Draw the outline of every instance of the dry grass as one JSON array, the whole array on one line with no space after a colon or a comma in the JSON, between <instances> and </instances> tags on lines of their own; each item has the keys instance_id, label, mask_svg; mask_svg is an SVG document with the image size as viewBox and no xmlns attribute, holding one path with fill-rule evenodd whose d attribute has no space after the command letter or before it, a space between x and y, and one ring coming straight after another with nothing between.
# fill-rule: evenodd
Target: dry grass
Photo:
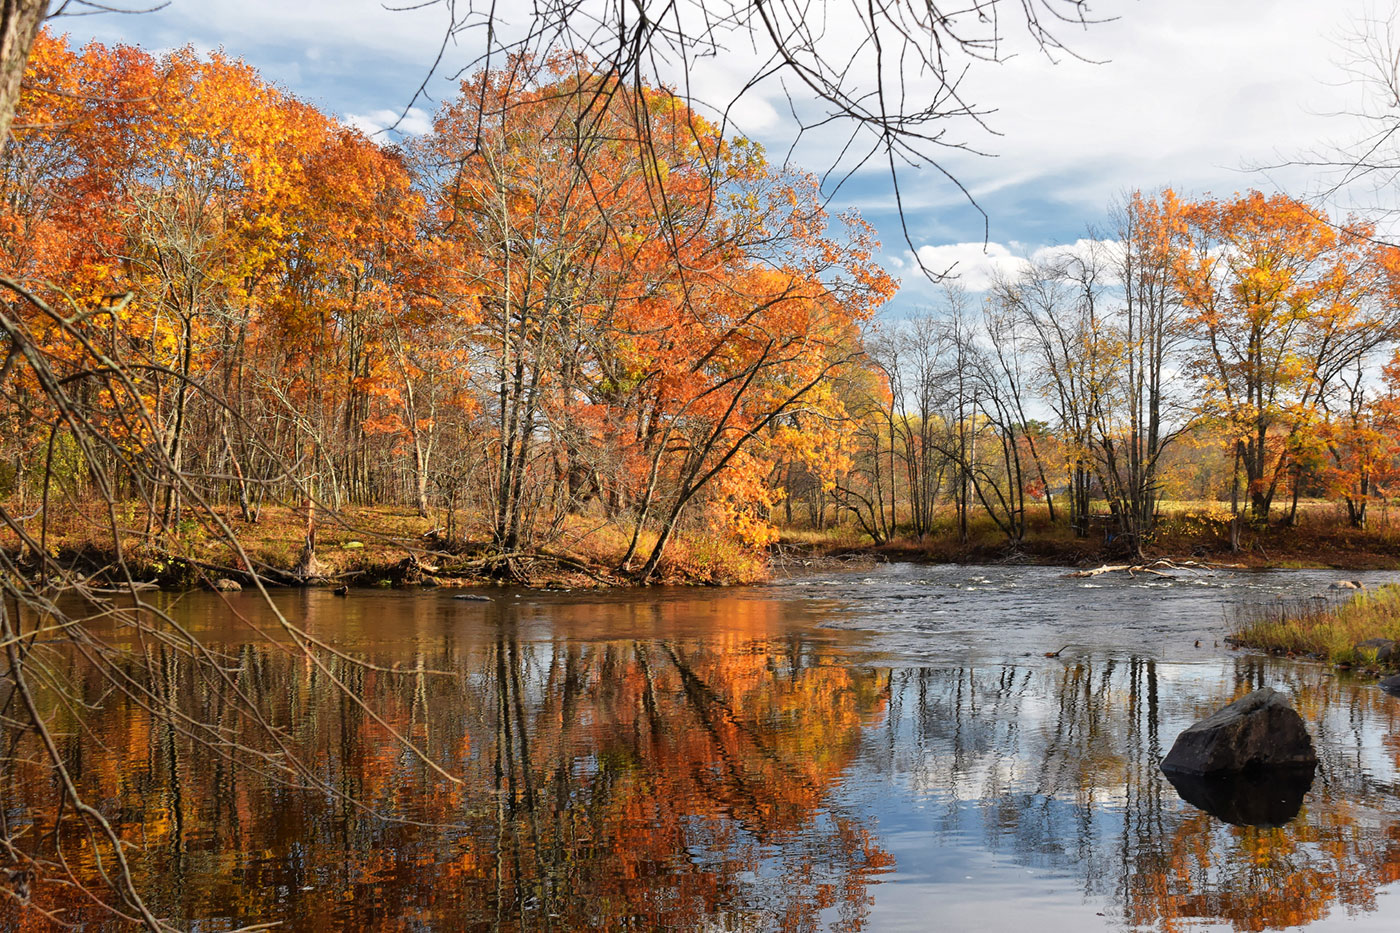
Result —
<instances>
[{"instance_id":1,"label":"dry grass","mask_svg":"<svg viewBox=\"0 0 1400 933\"><path fill-rule=\"evenodd\" d=\"M1194 558L1255 567L1325 567L1343 570L1400 568L1400 516L1377 504L1366 529L1351 528L1337 503L1315 500L1299 502L1297 521L1291 525L1280 524L1288 509L1275 508L1274 523L1264 527L1243 523L1239 551L1231 551L1229 503L1181 500L1162 503L1157 527L1144 549L1149 558ZM943 562L997 561L1011 556L1006 537L984 513L972 514L967 543L959 543L952 508L945 508L922 540L907 532L878 547L850 524L819 531L803 528L783 530L782 544L820 554L840 554L869 550L889 558ZM1096 502L1091 507L1096 518L1087 537L1075 537L1061 511L1053 524L1043 503L1029 507L1027 533L1015 556L1042 563L1068 565L1127 557L1123 541L1109 541L1106 503Z\"/></svg>"},{"instance_id":2,"label":"dry grass","mask_svg":"<svg viewBox=\"0 0 1400 933\"><path fill-rule=\"evenodd\" d=\"M252 565L248 569L221 529L190 519L159 535L147 534L145 509L138 504L124 503L115 507L122 553L138 578L159 581L168 586L194 586L208 577L239 574L251 568L274 579L296 567L304 541L305 515L300 509L266 505L255 523L243 521L237 508L216 508L215 513L228 526ZM371 583L392 580L394 567L412 554L449 571L490 551L486 524L479 515L457 514L462 537L449 545L427 534L444 526L443 516L420 517L412 508L388 506L353 506L317 516L317 556L328 578ZM622 560L630 540L630 530L592 516L569 516L541 548L566 560L553 567L542 561L540 585L594 585ZM751 583L768 579L768 566L764 554L702 530L689 530L675 534L657 571L661 582L711 583ZM27 535L43 540L46 551L66 562L96 571L112 560L114 547L109 513L102 503L70 501L49 510L47 523L34 509L24 526ZM640 566L656 540L655 531L642 533L633 566ZM0 548L16 554L24 551L15 533L0 527ZM569 571L568 561L594 572Z\"/></svg>"},{"instance_id":3,"label":"dry grass","mask_svg":"<svg viewBox=\"0 0 1400 933\"><path fill-rule=\"evenodd\" d=\"M1164 502L1157 530L1146 548L1149 557L1200 558L1259 567L1330 567L1340 569L1393 569L1400 565L1400 532L1384 509L1376 508L1368 529L1350 529L1335 503L1300 502L1298 522L1292 526L1244 527L1240 552L1229 550L1229 509L1219 502ZM774 559L867 555L879 558L939 562L996 562L1010 557L1047 564L1072 565L1125 557L1121 542L1106 541L1107 522L1095 522L1088 537L1075 537L1062 516L1053 524L1043 503L1031 506L1026 538L1013 555L1002 532L983 513L973 515L968 542L959 542L952 510L946 508L922 541L907 533L878 547L849 523L821 530L785 528ZM329 576L373 583L392 576L391 569L410 554L424 554L435 562L453 563L425 533L443 527L445 515L422 519L410 508L380 506L349 508L319 517L318 554ZM190 519L157 537L145 534L145 513L138 504L120 503L115 509L123 550L141 576L174 586L198 583L198 576L244 570L221 531ZM675 536L658 571L663 582L746 583L767 579L769 568L765 554L699 528L690 528ZM112 539L106 507L96 502L62 501L50 508L47 526L31 506L25 530L37 539L43 531L49 553L94 567L111 558ZM236 508L216 509L248 554L253 568L276 577L296 567L303 541L304 515L294 507L266 506L256 524L242 521ZM631 530L595 516L569 516L540 547L608 578L626 551ZM449 550L459 557L480 556L491 550L484 517L458 512L459 539ZM583 585L582 579L565 579L551 569L541 569L543 584ZM633 565L639 565L655 541L654 532L643 533ZM0 550L19 551L17 537L0 527Z\"/></svg>"},{"instance_id":4,"label":"dry grass","mask_svg":"<svg viewBox=\"0 0 1400 933\"><path fill-rule=\"evenodd\" d=\"M1320 599L1301 600L1242 610L1236 617L1234 639L1237 644L1279 654L1322 658L1335 664L1363 668L1394 667L1395 659L1384 665L1379 664L1375 651L1355 647L1370 639L1400 639L1400 586L1393 585L1358 594L1349 601L1339 603Z\"/></svg>"}]
</instances>

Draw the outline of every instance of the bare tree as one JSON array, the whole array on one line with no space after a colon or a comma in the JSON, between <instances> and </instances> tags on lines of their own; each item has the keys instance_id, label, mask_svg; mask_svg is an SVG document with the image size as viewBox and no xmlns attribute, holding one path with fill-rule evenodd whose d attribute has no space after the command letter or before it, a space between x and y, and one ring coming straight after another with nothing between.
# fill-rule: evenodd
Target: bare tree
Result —
<instances>
[{"instance_id":1,"label":"bare tree","mask_svg":"<svg viewBox=\"0 0 1400 933\"><path fill-rule=\"evenodd\" d=\"M820 131L840 139L839 155L824 170L829 194L872 159L885 165L902 218L902 172L924 169L941 176L977 205L970 192L942 165L943 153L974 150L963 134L974 129L995 133L988 120L992 108L974 101L972 91L981 68L1028 51L1051 58L1078 57L1063 35L1101 23L1086 0L972 0L956 3L879 0L864 4L813 5L803 0L735 0L719 5L698 0L552 0L534 4L529 15L515 21L496 4L459 0L428 0L412 9L433 9L446 15L441 45L418 91L404 108L401 121L445 65L448 49L463 42L480 51L453 78L515 58L543 61L555 55L581 55L638 91L646 85L673 87L689 107L718 113L721 134L728 134L737 104L763 87L780 88L798 128L794 148L808 134ZM723 56L737 68L739 90L730 99L706 100L698 87L696 64ZM581 119L599 120L617 100L613 91L598 93ZM926 275L940 279L947 270L925 268L906 225L903 236Z\"/></svg>"},{"instance_id":2,"label":"bare tree","mask_svg":"<svg viewBox=\"0 0 1400 933\"><path fill-rule=\"evenodd\" d=\"M1110 388L1096 414L1097 442L1107 494L1113 498L1120 529L1134 554L1139 556L1154 524L1160 491L1159 465L1170 444L1193 423L1181 400L1172 393L1183 359L1187 336L1184 309L1171 281L1171 243L1154 234L1159 229L1150 215L1176 210L1176 200L1168 191L1156 199L1133 195L1115 211L1118 247L1110 260L1122 290L1122 307L1112 323L1117 333L1117 355L1108 384Z\"/></svg>"}]
</instances>

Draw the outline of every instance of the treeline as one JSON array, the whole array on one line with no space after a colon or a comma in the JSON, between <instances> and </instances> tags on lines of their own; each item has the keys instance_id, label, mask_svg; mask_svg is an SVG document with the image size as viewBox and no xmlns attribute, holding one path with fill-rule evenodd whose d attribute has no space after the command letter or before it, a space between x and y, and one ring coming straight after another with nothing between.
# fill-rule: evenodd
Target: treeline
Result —
<instances>
[{"instance_id":1,"label":"treeline","mask_svg":"<svg viewBox=\"0 0 1400 933\"><path fill-rule=\"evenodd\" d=\"M756 547L770 541L774 464L797 460L823 475L845 416L834 383L860 356L860 329L896 287L874 260L872 232L857 216L827 217L814 178L771 165L755 143L728 138L666 90L624 85L579 58L513 59L465 81L426 135L402 147L382 146L265 82L243 62L181 50L158 57L132 47L83 47L43 34L34 50L0 176L0 254L14 290L5 310L18 324L4 346L0 492L27 507L98 492L115 501L143 503L140 533L158 537L210 503L227 503L253 522L265 502L301 503L308 513L303 569L315 567L315 506L398 503L445 515L449 538L468 533L458 516L474 516L500 553L526 552L560 539L571 516L593 515L625 533L618 568L645 580L654 573L676 528L692 528ZM74 435L102 440L74 450Z\"/></svg>"},{"instance_id":2,"label":"treeline","mask_svg":"<svg viewBox=\"0 0 1400 933\"><path fill-rule=\"evenodd\" d=\"M950 287L943 306L909 318L874 322L896 283L878 264L872 230L855 215L827 216L816 178L768 163L760 146L724 133L664 89L625 84L580 57L513 58L465 80L426 134L400 146L379 145L221 55L84 46L45 33L34 49L0 176L0 249L6 293L0 381L0 494L11 530L67 501L121 502L117 533L157 541L184 523L217 521L212 505L255 523L268 502L304 510L302 573L315 576L317 513L364 505L412 506L451 540L484 540L503 562L607 529L616 570L643 581L656 575L677 534L754 551L776 540L775 524L853 524L877 543L949 528L965 544L975 523L991 521L1013 550L1025 541L1033 508L1087 538L1092 514L1133 552L1149 542L1174 468L1190 460L1199 497L1228 499L1233 526L1295 515L1300 495L1335 497L1357 527L1397 476L1397 289L1400 259L1364 221L1335 221L1304 203L1258 193L1188 202L1170 191L1127 196L1106 230L1069 247L1043 251L977 297Z\"/></svg>"},{"instance_id":3,"label":"treeline","mask_svg":"<svg viewBox=\"0 0 1400 933\"><path fill-rule=\"evenodd\" d=\"M1351 526L1365 526L1370 501L1390 495L1400 471L1400 365L1396 360L1400 252L1377 241L1373 226L1353 219L1339 225L1305 203L1258 193L1188 202L1166 189L1155 195L1134 193L1116 210L1111 229L1061 249L1044 250L1013 274L998 276L978 307L955 289L938 310L886 327L868 348L890 391L865 395L858 455L828 496L808 493L814 521L838 511L852 516L878 544L908 531L922 539L951 505L954 531L966 543L971 514L985 513L1014 549L1025 539L1032 504L1087 538L1091 511L1107 519L1105 531L1129 551L1140 553L1152 533L1167 488L1228 501L1234 546L1244 522L1263 523L1296 519L1300 494L1324 495L1344 503Z\"/></svg>"}]
</instances>

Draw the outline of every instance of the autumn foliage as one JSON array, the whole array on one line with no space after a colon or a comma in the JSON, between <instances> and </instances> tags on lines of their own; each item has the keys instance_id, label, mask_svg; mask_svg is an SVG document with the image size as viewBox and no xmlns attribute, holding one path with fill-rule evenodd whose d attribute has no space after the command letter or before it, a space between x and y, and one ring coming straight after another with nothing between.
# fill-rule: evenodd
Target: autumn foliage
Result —
<instances>
[{"instance_id":1,"label":"autumn foliage","mask_svg":"<svg viewBox=\"0 0 1400 933\"><path fill-rule=\"evenodd\" d=\"M45 317L15 305L28 334L77 386L84 414L115 439L117 498L140 497L136 451L157 447L183 481L148 503L148 533L176 527L191 500L234 503L253 522L263 502L411 503L423 514L444 509L455 532L458 512L505 557L557 543L571 515L598 518L624 536L618 569L645 579L658 573L673 535L703 533L754 548L772 540L769 511L783 493L769 478L784 457L821 461L824 431L801 432L804 422L840 423L844 413L830 383L858 356L859 328L894 291L868 227L855 216L827 217L814 178L770 165L756 143L726 138L667 90L623 86L582 59L514 60L468 78L425 136L398 148L378 144L269 84L241 61L182 50L157 57L135 48L75 47L47 33L36 44L3 170L0 230L7 275L62 314ZM21 361L6 374L6 491L22 500L52 482L44 452L66 443L35 370ZM135 380L139 417L90 377L109 365ZM70 494L87 480L68 475Z\"/></svg>"},{"instance_id":2,"label":"autumn foliage","mask_svg":"<svg viewBox=\"0 0 1400 933\"><path fill-rule=\"evenodd\" d=\"M1299 497L1330 498L1358 528L1400 475L1395 364L1400 258L1363 219L1338 220L1283 194L1188 198L1170 190L1127 196L1105 235L1028 260L980 296L954 291L934 313L876 323L876 312L895 292L870 227L855 214L829 216L816 178L769 162L757 143L724 135L668 89L626 84L581 57L513 58L466 78L423 135L392 146L366 138L223 55L73 45L44 33L35 48L0 177L0 232L7 278L51 309L46 315L16 292L7 307L23 332L4 360L0 492L23 515L56 499L135 503L118 533L159 543L213 506L252 524L270 502L305 514L300 574L316 577L316 523L343 506L410 506L449 544L479 546L500 576L523 577L520 560L552 551L585 555L620 578L722 578L712 554L762 555L781 524L847 525L877 545L945 530L966 546L977 513L1013 551L1028 544L1033 510L1081 540L1096 536L1139 555L1152 543L1162 502L1191 487L1230 523L1228 547L1238 550L1242 525L1295 520ZM19 347L32 347L54 370L45 375ZM87 432L101 449L77 449Z\"/></svg>"}]
</instances>

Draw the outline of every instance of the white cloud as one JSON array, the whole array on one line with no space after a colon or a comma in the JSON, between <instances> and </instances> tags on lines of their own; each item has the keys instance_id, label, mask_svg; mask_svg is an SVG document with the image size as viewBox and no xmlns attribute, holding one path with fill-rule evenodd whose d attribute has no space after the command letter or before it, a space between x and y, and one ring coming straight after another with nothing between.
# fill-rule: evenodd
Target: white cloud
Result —
<instances>
[{"instance_id":1,"label":"white cloud","mask_svg":"<svg viewBox=\"0 0 1400 933\"><path fill-rule=\"evenodd\" d=\"M959 283L969 291L978 292L988 289L998 274L1008 276L1016 274L1026 263L1026 259L1014 252L1011 247L1000 243L963 242L936 246L926 245L919 248L917 257L929 271L938 274L950 274L956 276Z\"/></svg>"},{"instance_id":2,"label":"white cloud","mask_svg":"<svg viewBox=\"0 0 1400 933\"><path fill-rule=\"evenodd\" d=\"M359 130L368 136L389 135L389 128L394 127L393 133L409 136L425 134L432 129L432 121L428 114L420 108L412 107L399 119L402 112L390 109L378 109L366 114L346 114L342 120L344 124Z\"/></svg>"},{"instance_id":3,"label":"white cloud","mask_svg":"<svg viewBox=\"0 0 1400 933\"><path fill-rule=\"evenodd\" d=\"M745 90L743 85L746 69L730 61L721 63L713 59L702 59L692 64L689 84L690 94L705 103L710 116L728 118L729 132L755 137L783 130L783 119L774 103L774 86L761 86ZM676 91L682 94L686 93L686 86L677 86Z\"/></svg>"},{"instance_id":4,"label":"white cloud","mask_svg":"<svg viewBox=\"0 0 1400 933\"><path fill-rule=\"evenodd\" d=\"M998 155L992 160L953 152L947 164L980 199L1043 179L1050 195L1100 208L1121 189L1173 184L1186 189L1224 194L1270 182L1249 169L1294 157L1328 137L1346 133L1347 124L1332 115L1353 107L1356 86L1339 85L1335 38L1362 9L1363 2L1318 3L1313 0L1179 0L1170 4L1101 0L1094 13L1118 18L1063 38L1089 62L1063 56L1055 64L1033 50L975 73L966 92L996 109L987 122L1004 135L973 134L968 141ZM1302 181L1295 173L1285 173L1284 181Z\"/></svg>"},{"instance_id":5,"label":"white cloud","mask_svg":"<svg viewBox=\"0 0 1400 933\"><path fill-rule=\"evenodd\" d=\"M1070 237L1122 190L1171 184L1191 194L1270 186L1271 178L1246 170L1356 135L1351 122L1328 115L1358 109L1356 85L1342 84L1335 39L1372 0L1172 0L1094 0L1092 13L1106 21L1080 31L1065 23L1047 24L1078 57L1060 53L1055 64L1027 43L1022 26L1007 22L1003 53L1016 53L1003 63L973 62L959 90L999 136L966 119L922 128L997 155L990 159L953 149L933 150L991 213L992 235L1003 243ZM318 102L370 133L392 122L386 113L407 104L441 42L449 8L440 4L398 13L369 0L178 0L165 10L138 16L90 17L62 20L55 28L155 46L222 46L252 62L292 91L318 95ZM980 241L981 218L955 210L963 195L933 172L906 173L903 195L911 230L957 224L948 240ZM689 89L716 107L728 104L765 60L764 40L730 35L714 58L696 60ZM757 137L780 162L797 129L777 77L746 91L731 112L734 129ZM827 169L849 140L850 124L838 121L803 135L793 159L815 172ZM887 165L877 156L832 207L857 206L890 216ZM811 27L827 41L853 46L861 39L848 4L810 4ZM483 31L462 31L428 90L435 100L451 93L450 76L476 60ZM1014 260L976 241L933 245L970 269ZM529 24L530 4L501 4L508 32ZM788 81L803 114L820 120L824 105L803 99L801 82ZM1307 172L1285 171L1271 179L1300 191L1312 184ZM924 78L910 74L905 86L915 104L931 92ZM428 129L426 115L400 127L410 134ZM903 239L887 222L881 237L890 244Z\"/></svg>"},{"instance_id":6,"label":"white cloud","mask_svg":"<svg viewBox=\"0 0 1400 933\"><path fill-rule=\"evenodd\" d=\"M1021 243L971 242L921 246L918 251L918 258L930 272L950 275L967 291L975 293L988 290L998 276L1014 277L1034 262L1043 262L1074 255L1085 255L1094 250L1111 250L1117 247L1117 241L1081 239L1072 243L1044 245L1028 249Z\"/></svg>"}]
</instances>

